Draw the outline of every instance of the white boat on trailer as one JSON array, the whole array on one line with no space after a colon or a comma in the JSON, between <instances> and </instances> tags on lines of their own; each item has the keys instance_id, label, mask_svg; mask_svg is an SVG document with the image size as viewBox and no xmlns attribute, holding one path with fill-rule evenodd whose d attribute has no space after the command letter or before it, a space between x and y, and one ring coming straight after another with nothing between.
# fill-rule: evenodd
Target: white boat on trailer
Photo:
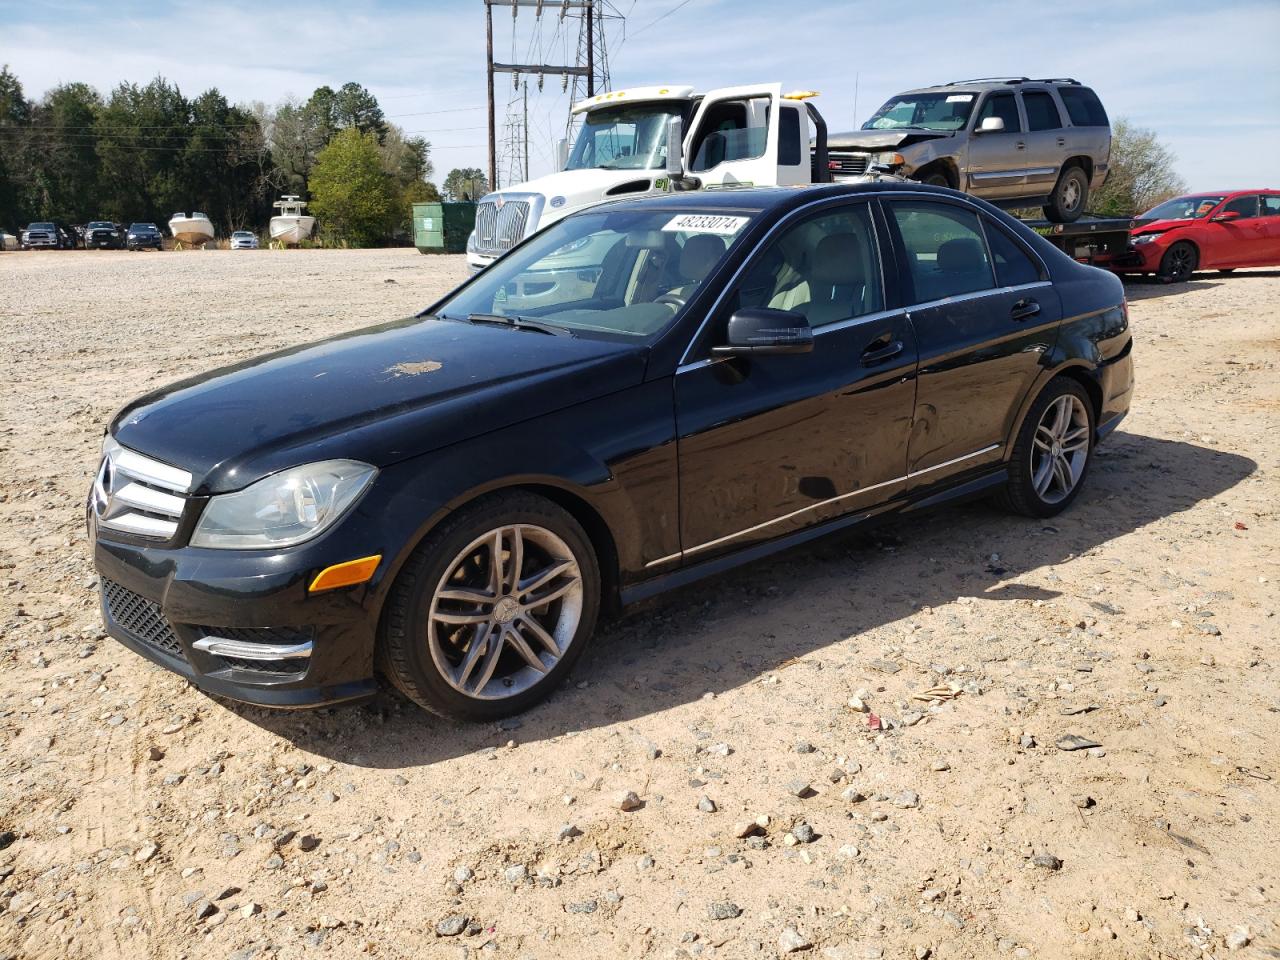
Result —
<instances>
[{"instance_id":1,"label":"white boat on trailer","mask_svg":"<svg viewBox=\"0 0 1280 960\"><path fill-rule=\"evenodd\" d=\"M168 224L171 233L178 244L195 247L203 245L214 238L215 233L213 225L206 214L199 212L178 212L173 215Z\"/></svg>"},{"instance_id":2,"label":"white boat on trailer","mask_svg":"<svg viewBox=\"0 0 1280 960\"><path fill-rule=\"evenodd\" d=\"M306 205L298 195L286 195L272 205L281 212L271 218L269 224L269 234L272 244L297 245L310 237L314 229L316 221L316 217L303 213Z\"/></svg>"}]
</instances>

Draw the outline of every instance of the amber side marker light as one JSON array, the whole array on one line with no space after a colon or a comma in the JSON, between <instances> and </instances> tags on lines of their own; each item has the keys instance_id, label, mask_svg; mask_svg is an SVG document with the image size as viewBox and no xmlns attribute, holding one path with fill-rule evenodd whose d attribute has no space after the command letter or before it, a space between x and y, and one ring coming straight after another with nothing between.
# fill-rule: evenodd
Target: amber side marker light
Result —
<instances>
[{"instance_id":1,"label":"amber side marker light","mask_svg":"<svg viewBox=\"0 0 1280 960\"><path fill-rule=\"evenodd\" d=\"M381 559L381 554L344 562L326 568L315 577L308 588L308 592L316 592L355 585L368 581L373 575Z\"/></svg>"}]
</instances>

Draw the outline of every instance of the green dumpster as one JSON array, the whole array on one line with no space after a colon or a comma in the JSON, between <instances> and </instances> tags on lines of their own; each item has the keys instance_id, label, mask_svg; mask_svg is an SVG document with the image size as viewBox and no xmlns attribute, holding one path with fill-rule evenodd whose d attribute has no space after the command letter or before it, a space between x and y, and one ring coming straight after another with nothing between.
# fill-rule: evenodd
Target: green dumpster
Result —
<instances>
[{"instance_id":1,"label":"green dumpster","mask_svg":"<svg viewBox=\"0 0 1280 960\"><path fill-rule=\"evenodd\" d=\"M413 204L414 243L420 253L465 253L467 240L474 227L476 204L469 202L436 202Z\"/></svg>"}]
</instances>

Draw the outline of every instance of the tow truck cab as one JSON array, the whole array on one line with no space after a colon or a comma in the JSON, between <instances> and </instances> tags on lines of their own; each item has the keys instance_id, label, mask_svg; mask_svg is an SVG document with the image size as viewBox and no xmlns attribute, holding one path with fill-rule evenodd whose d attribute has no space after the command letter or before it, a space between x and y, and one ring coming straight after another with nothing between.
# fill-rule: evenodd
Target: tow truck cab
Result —
<instances>
[{"instance_id":1,"label":"tow truck cab","mask_svg":"<svg viewBox=\"0 0 1280 960\"><path fill-rule=\"evenodd\" d=\"M800 185L829 181L825 122L808 99L816 94L805 92L783 94L781 83L728 87L697 95L691 86L656 86L628 89L598 95L574 105L571 112L583 119L573 146L561 142L559 172L487 194L477 205L475 228L467 244L467 261L472 273L484 268L532 233L575 211L619 197L649 195L681 190L770 185Z\"/></svg>"}]
</instances>

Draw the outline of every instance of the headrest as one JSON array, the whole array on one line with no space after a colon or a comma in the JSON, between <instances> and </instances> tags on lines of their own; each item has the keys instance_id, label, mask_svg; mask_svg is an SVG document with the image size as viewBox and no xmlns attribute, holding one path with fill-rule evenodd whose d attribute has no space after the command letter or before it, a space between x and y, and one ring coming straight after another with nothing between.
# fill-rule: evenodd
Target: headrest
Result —
<instances>
[{"instance_id":1,"label":"headrest","mask_svg":"<svg viewBox=\"0 0 1280 960\"><path fill-rule=\"evenodd\" d=\"M702 281L723 255L726 249L724 241L720 237L710 234L695 234L687 239L682 249L679 266L682 277L690 281Z\"/></svg>"},{"instance_id":2,"label":"headrest","mask_svg":"<svg viewBox=\"0 0 1280 960\"><path fill-rule=\"evenodd\" d=\"M983 269L985 265L982 248L977 240L966 238L956 238L944 242L937 250L937 267L943 271L966 272Z\"/></svg>"},{"instance_id":3,"label":"headrest","mask_svg":"<svg viewBox=\"0 0 1280 960\"><path fill-rule=\"evenodd\" d=\"M839 233L824 237L818 244L813 255L813 263L809 278L817 284L828 285L855 284L864 281L860 239L854 233Z\"/></svg>"}]
</instances>

